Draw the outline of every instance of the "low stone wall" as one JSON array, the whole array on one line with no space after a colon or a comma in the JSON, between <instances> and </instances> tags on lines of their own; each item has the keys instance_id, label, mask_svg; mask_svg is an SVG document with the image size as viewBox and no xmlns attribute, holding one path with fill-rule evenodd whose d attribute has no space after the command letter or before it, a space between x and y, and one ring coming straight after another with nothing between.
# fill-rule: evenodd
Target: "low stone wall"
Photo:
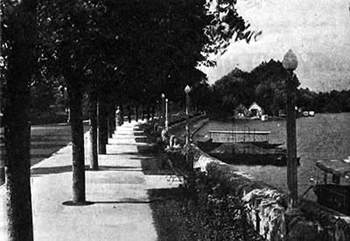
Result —
<instances>
[{"instance_id":1,"label":"low stone wall","mask_svg":"<svg viewBox=\"0 0 350 241\"><path fill-rule=\"evenodd\" d=\"M222 185L228 188L233 195L239 196L246 206L248 211L248 220L251 224L266 240L273 241L299 241L303 240L308 241L314 240L321 241L350 241L350 218L339 217L314 202L303 200L300 203L298 212L287 212L287 194L270 185L264 183L245 173L239 171L232 166L208 155L196 146L192 144L190 148L186 147L182 149L168 154L169 157L173 162L179 168L187 166L188 162L193 162L193 168L205 173L217 181Z\"/></svg>"},{"instance_id":2,"label":"low stone wall","mask_svg":"<svg viewBox=\"0 0 350 241\"><path fill-rule=\"evenodd\" d=\"M248 209L248 220L260 234L268 240L274 241L285 240L291 241L310 240L350 241L350 225L342 219L324 210L317 203L306 201L301 201L300 207L300 211L295 213L287 213L287 195L281 191L273 187L262 182L257 181L252 177L244 173L238 171L232 166L212 157L205 153L193 144L187 153L193 162L194 168L198 169L215 179L230 189L234 195L241 197Z\"/></svg>"},{"instance_id":3,"label":"low stone wall","mask_svg":"<svg viewBox=\"0 0 350 241\"><path fill-rule=\"evenodd\" d=\"M191 131L191 137L209 121L209 120L206 114L202 114L193 117L190 119ZM178 138L183 139L184 139L185 130L186 120L185 120L178 122L169 124L169 131L171 134L175 134Z\"/></svg>"}]
</instances>

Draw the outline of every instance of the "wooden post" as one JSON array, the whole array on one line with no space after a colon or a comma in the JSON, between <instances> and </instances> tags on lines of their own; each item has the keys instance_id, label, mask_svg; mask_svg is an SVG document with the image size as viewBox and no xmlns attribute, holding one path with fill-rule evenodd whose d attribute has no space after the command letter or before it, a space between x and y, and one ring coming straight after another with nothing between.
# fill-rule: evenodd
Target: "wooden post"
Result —
<instances>
[{"instance_id":1,"label":"wooden post","mask_svg":"<svg viewBox=\"0 0 350 241\"><path fill-rule=\"evenodd\" d=\"M289 77L287 83L287 108L286 106L287 112L287 181L289 193L289 203L288 208L296 208L298 199L297 164L297 156L296 133L296 121L295 100L296 86L295 86L293 77L293 71L289 71Z\"/></svg>"}]
</instances>

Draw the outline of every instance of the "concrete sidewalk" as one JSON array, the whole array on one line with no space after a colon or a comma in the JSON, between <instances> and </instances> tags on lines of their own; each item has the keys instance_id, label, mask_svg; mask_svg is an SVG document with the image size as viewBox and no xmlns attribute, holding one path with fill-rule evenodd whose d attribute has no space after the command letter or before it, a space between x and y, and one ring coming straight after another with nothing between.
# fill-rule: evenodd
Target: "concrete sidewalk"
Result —
<instances>
[{"instance_id":1,"label":"concrete sidewalk","mask_svg":"<svg viewBox=\"0 0 350 241\"><path fill-rule=\"evenodd\" d=\"M179 182L169 182L169 176L155 173L148 173L142 167L155 165L159 159L149 154L144 154L139 150L146 150L150 145L146 143L147 139L143 134L142 130L136 130L137 122L127 123L120 127L109 141L106 155L99 155L100 171L86 171L86 199L94 204L83 206L67 206L62 204L72 199L72 174L71 170L72 160L71 144L63 148L49 158L32 167L32 176L31 181L33 206L34 236L34 241L85 241L89 240L93 241L114 240L122 241L135 240L145 241L157 240L157 233L153 224L152 211L150 207L150 199L146 190L150 189L178 187ZM7 240L3 238L5 227L1 221L0 226L0 240ZM85 142L89 141L86 134ZM88 157L85 164L89 163Z\"/></svg>"}]
</instances>

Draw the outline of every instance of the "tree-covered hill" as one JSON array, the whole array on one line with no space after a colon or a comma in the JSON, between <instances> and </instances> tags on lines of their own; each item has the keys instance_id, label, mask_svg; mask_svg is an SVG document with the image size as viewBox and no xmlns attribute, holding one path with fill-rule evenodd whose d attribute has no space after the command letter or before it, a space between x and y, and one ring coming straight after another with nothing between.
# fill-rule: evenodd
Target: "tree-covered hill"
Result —
<instances>
[{"instance_id":1,"label":"tree-covered hill","mask_svg":"<svg viewBox=\"0 0 350 241\"><path fill-rule=\"evenodd\" d=\"M262 63L250 72L245 72L237 68L235 68L229 73L218 80L210 87L211 99L207 101L208 105L208 109L217 114L223 116L231 116L235 108L241 104L248 106L253 102L257 102L264 110L268 115L278 115L278 112L285 109L286 91L286 81L288 76L280 61L271 60ZM313 110L317 112L350 112L350 90L323 92L317 93L308 89L299 88L297 91L297 106L302 109L307 110Z\"/></svg>"}]
</instances>

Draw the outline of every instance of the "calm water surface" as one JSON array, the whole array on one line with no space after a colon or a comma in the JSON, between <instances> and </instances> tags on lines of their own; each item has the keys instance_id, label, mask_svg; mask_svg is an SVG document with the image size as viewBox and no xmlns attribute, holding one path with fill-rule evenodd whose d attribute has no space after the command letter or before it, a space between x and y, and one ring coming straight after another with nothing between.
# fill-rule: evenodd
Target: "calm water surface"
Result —
<instances>
[{"instance_id":1,"label":"calm water surface","mask_svg":"<svg viewBox=\"0 0 350 241\"><path fill-rule=\"evenodd\" d=\"M318 176L315 166L315 161L323 159L343 159L350 155L350 113L341 113L339 114L317 114L312 118L301 118L297 119L297 149L298 155L301 159L301 164L298 169L299 194L302 194L310 185L309 178ZM209 130L248 130L267 130L271 131L269 138L270 143L283 143L284 148L286 144L286 122L283 120L262 122L258 120L254 121L240 121L236 123L229 122L211 121L202 129L196 134L195 139L200 139L206 136ZM247 173L253 176L257 179L273 185L287 191L286 176L286 167L266 166L257 166L233 165L238 169ZM311 191L305 198L315 199Z\"/></svg>"}]
</instances>

